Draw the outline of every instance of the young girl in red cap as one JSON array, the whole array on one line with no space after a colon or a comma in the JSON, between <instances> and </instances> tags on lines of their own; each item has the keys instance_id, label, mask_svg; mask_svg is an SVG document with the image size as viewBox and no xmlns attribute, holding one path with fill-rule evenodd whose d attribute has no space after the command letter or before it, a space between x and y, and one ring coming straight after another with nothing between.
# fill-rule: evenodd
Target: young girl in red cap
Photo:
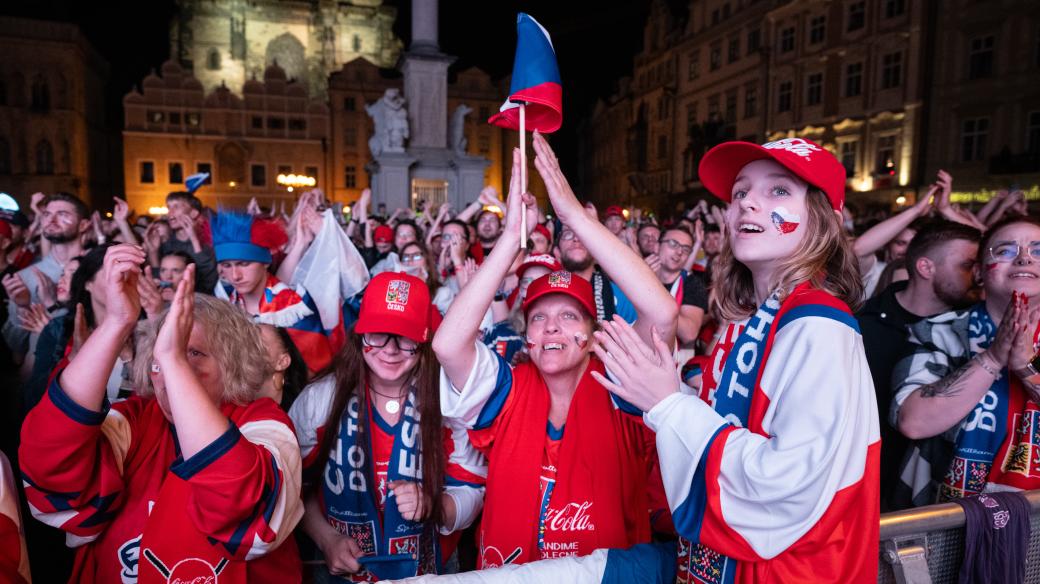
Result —
<instances>
[{"instance_id":1,"label":"young girl in red cap","mask_svg":"<svg viewBox=\"0 0 1040 584\"><path fill-rule=\"evenodd\" d=\"M714 267L712 300L715 310L730 322L705 372L700 397L681 394L668 339L655 333L653 346L646 344L623 322L610 323L598 336L597 354L617 377L617 384L597 376L608 388L644 411L647 424L654 430L668 500L680 539L678 573L679 582L874 582L877 571L879 515L879 429L873 388L858 327L852 313L862 294L855 258L840 227L846 173L835 157L807 139L790 138L762 145L732 141L715 147L703 157L698 174L710 192L730 203L726 216L727 240Z\"/></svg>"},{"instance_id":2,"label":"young girl in red cap","mask_svg":"<svg viewBox=\"0 0 1040 584\"><path fill-rule=\"evenodd\" d=\"M652 502L648 496L649 477L656 474L652 437L634 411L614 400L591 377L604 367L591 353L596 310L591 283L567 271L554 271L530 283L523 304L530 361L514 367L477 340L479 322L520 251L521 197L526 201L529 229L537 223L534 197L521 191L519 150L514 152L506 226L492 252L452 304L434 340L434 349L442 365L441 400L444 417L466 424L472 443L488 455L489 465L485 506L479 538L480 567L485 568L567 556L583 556L601 547L625 547L650 540ZM648 336L653 325L669 340L674 336L677 306L643 261L583 208L570 189L547 142L535 134L536 165L546 185L554 210L632 301L639 313L638 329Z\"/></svg>"},{"instance_id":3,"label":"young girl in red cap","mask_svg":"<svg viewBox=\"0 0 1040 584\"><path fill-rule=\"evenodd\" d=\"M481 509L485 469L482 457L470 447L463 429L443 425L438 397L437 362L429 345L437 313L424 280L404 273L384 272L371 279L362 298L359 317L332 365L296 399L290 411L304 457L305 473L303 528L324 554L326 568L315 577L326 582L331 574L352 581L372 581L442 573L458 541L458 531L470 525Z\"/></svg>"}]
</instances>

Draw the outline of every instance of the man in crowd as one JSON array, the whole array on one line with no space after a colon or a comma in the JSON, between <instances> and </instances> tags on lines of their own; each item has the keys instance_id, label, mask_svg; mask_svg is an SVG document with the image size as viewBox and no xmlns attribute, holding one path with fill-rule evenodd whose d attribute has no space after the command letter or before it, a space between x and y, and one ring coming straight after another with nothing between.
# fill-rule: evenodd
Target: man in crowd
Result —
<instances>
[{"instance_id":1,"label":"man in crowd","mask_svg":"<svg viewBox=\"0 0 1040 584\"><path fill-rule=\"evenodd\" d=\"M490 210L484 210L478 216L476 227L478 240L482 253L481 258L486 257L490 254L491 250L500 237L502 230L501 220L498 214Z\"/></svg>"},{"instance_id":2,"label":"man in crowd","mask_svg":"<svg viewBox=\"0 0 1040 584\"><path fill-rule=\"evenodd\" d=\"M971 496L991 489L1012 490L1040 488L1033 460L1040 441L1031 421L1036 419L1040 382L1035 342L1040 301L1040 221L1024 216L1010 218L991 227L981 240L979 259L985 299L966 310L947 312L918 322L910 328L915 351L901 360L893 371L894 394L890 420L904 436L916 441L900 469L894 500L916 506Z\"/></svg>"},{"instance_id":3,"label":"man in crowd","mask_svg":"<svg viewBox=\"0 0 1040 584\"><path fill-rule=\"evenodd\" d=\"M29 353L32 344L29 332L22 328L17 308L28 308L31 304L40 303L39 289L41 285L51 285L59 279L66 263L82 254L83 250L81 238L91 227L88 207L74 195L59 192L48 196L42 201L40 223L43 236L50 244L48 253L40 258L36 263L12 276L4 277L3 284L9 298L8 317L3 327L3 336L9 347L16 356L23 357ZM47 278L50 282L41 282L38 275Z\"/></svg>"},{"instance_id":4,"label":"man in crowd","mask_svg":"<svg viewBox=\"0 0 1040 584\"><path fill-rule=\"evenodd\" d=\"M613 205L607 207L603 223L613 235L620 237L625 227L625 222L624 211L621 206Z\"/></svg>"},{"instance_id":5,"label":"man in crowd","mask_svg":"<svg viewBox=\"0 0 1040 584\"><path fill-rule=\"evenodd\" d=\"M892 372L899 360L913 353L914 347L908 339L909 327L926 318L968 306L978 299L974 278L980 231L954 222L939 219L929 223L914 236L905 251L909 280L895 283L868 301L857 315L875 388L880 419L887 420L892 400ZM904 508L909 502L904 500L898 504L892 501L892 489L898 478L898 471L909 442L891 423L881 425L882 436L881 459L882 511Z\"/></svg>"},{"instance_id":6,"label":"man in crowd","mask_svg":"<svg viewBox=\"0 0 1040 584\"><path fill-rule=\"evenodd\" d=\"M681 344L691 343L697 339L708 304L708 293L700 278L686 272L683 267L692 251L693 245L693 236L684 229L676 227L665 231L660 237L658 254L659 260L656 274L661 282L676 300L680 308L678 317L677 336Z\"/></svg>"},{"instance_id":7,"label":"man in crowd","mask_svg":"<svg viewBox=\"0 0 1040 584\"><path fill-rule=\"evenodd\" d=\"M577 236L568 226L563 225L556 243L555 255L565 270L584 278L592 283L597 314L597 320L609 320L617 313L628 322L634 322L636 316L634 308L621 291L595 263L590 253Z\"/></svg>"},{"instance_id":8,"label":"man in crowd","mask_svg":"<svg viewBox=\"0 0 1040 584\"><path fill-rule=\"evenodd\" d=\"M645 258L658 253L659 242L661 235L661 231L659 227L652 223L644 223L639 228L637 232L637 242L641 256Z\"/></svg>"},{"instance_id":9,"label":"man in crowd","mask_svg":"<svg viewBox=\"0 0 1040 584\"><path fill-rule=\"evenodd\" d=\"M177 253L191 257L196 266L196 291L211 294L218 281L218 271L212 245L212 237L208 221L205 216L201 201L194 194L186 192L172 192L167 195L166 202L168 211L167 220L173 230L173 236L162 243L158 250L157 257L149 259L156 266L160 258Z\"/></svg>"}]
</instances>

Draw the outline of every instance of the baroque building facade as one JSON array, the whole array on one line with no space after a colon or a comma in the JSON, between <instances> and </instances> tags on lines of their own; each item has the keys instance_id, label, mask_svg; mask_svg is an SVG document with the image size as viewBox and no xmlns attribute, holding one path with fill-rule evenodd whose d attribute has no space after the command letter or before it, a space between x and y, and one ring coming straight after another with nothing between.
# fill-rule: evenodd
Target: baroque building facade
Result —
<instances>
[{"instance_id":1,"label":"baroque building facade","mask_svg":"<svg viewBox=\"0 0 1040 584\"><path fill-rule=\"evenodd\" d=\"M74 25L47 21L0 17L0 52L5 56L0 65L0 191L7 192L27 207L31 193L64 191L101 205L110 205L114 187L112 167L119 154L114 151L112 137L105 125L104 87L109 76L109 66Z\"/></svg>"},{"instance_id":2,"label":"baroque building facade","mask_svg":"<svg viewBox=\"0 0 1040 584\"><path fill-rule=\"evenodd\" d=\"M171 25L170 40L170 55L199 80L207 93L224 84L237 93L248 80L261 78L264 70L276 61L289 77L304 85L310 95L324 99L329 75L355 59L364 58L380 67L393 68L403 47L392 31L397 9L383 5L381 0L178 0L176 17Z\"/></svg>"},{"instance_id":3,"label":"baroque building facade","mask_svg":"<svg viewBox=\"0 0 1040 584\"><path fill-rule=\"evenodd\" d=\"M847 169L850 204L863 206L907 204L925 193L940 167L955 175L955 200L977 203L988 199L994 189L1019 185L1030 199L1040 199L1040 50L1040 21L1026 0L957 0L948 4L925 0L691 0L687 3L653 0L644 29L644 47L635 58L630 82L623 78L618 92L598 105L584 123L583 177L591 177L597 168L611 168L632 178L628 191L619 192L616 183L588 178L584 185L593 199L623 201L669 211L693 204L704 192L696 173L702 153L720 141L736 139L760 142L798 135L813 139L835 154ZM622 154L602 139L619 109L629 111L627 150ZM671 147L667 168L652 165L668 143ZM662 63L673 62L673 73L662 73ZM671 109L665 106L670 90L675 91ZM670 182L657 178L669 172Z\"/></svg>"}]
</instances>

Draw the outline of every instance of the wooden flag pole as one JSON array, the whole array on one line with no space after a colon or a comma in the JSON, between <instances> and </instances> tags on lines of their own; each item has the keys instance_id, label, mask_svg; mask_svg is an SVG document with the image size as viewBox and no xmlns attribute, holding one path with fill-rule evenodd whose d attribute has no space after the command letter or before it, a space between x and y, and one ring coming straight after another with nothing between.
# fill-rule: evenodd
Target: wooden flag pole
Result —
<instances>
[{"instance_id":1,"label":"wooden flag pole","mask_svg":"<svg viewBox=\"0 0 1040 584\"><path fill-rule=\"evenodd\" d=\"M520 102L519 107L519 140L521 160L520 176L521 184L521 226L520 249L522 251L526 250L527 244L527 232L526 205L523 201L522 195L527 192L527 163L526 140L526 102Z\"/></svg>"}]
</instances>

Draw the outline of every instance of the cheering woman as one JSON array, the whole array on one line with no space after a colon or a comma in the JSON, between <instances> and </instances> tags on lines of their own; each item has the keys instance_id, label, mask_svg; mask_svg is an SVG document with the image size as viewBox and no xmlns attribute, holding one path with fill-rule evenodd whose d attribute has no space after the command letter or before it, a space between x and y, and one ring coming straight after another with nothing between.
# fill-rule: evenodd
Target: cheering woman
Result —
<instances>
[{"instance_id":1,"label":"cheering woman","mask_svg":"<svg viewBox=\"0 0 1040 584\"><path fill-rule=\"evenodd\" d=\"M873 388L859 331L851 312L862 295L855 259L840 228L846 173L834 156L808 140L790 138L762 145L728 142L706 153L698 174L710 192L729 203L725 226L729 238L714 267L712 298L715 310L730 322L711 359L700 398L680 393L668 338L655 334L652 346L645 343L623 322L613 322L599 335L596 353L617 377L617 383L598 377L610 389L646 412L645 420L654 431L669 505L680 537L678 580L706 582L873 582L877 576L879 500L878 485L879 428Z\"/></svg>"},{"instance_id":2,"label":"cheering woman","mask_svg":"<svg viewBox=\"0 0 1040 584\"><path fill-rule=\"evenodd\" d=\"M530 283L523 305L530 362L513 367L477 340L479 323L520 251L522 198L527 205L527 229L537 225L535 199L519 185L520 155L515 150L505 230L488 257L450 307L432 343L442 367L441 400L444 417L466 424L472 443L489 457L485 510L480 531L480 566L485 568L549 558L585 555L600 547L625 547L649 540L653 502L647 493L655 462L652 436L637 415L628 414L592 377L604 367L592 354L591 336L596 326L592 284L573 273L557 270ZM677 306L641 258L586 212L569 187L546 140L535 133L536 166L543 179L556 214L569 227L638 309L637 330L648 339L652 325L669 341L674 337Z\"/></svg>"},{"instance_id":3,"label":"cheering woman","mask_svg":"<svg viewBox=\"0 0 1040 584\"><path fill-rule=\"evenodd\" d=\"M304 529L323 553L326 566L315 575L319 582L328 581L330 575L353 581L371 581L445 572L461 530L471 524L481 509L486 469L481 455L470 447L463 428L443 426L438 397L438 366L430 346L433 318L439 318L424 281L407 273L383 272L371 279L362 298L359 317L331 367L301 393L290 410L303 453L306 472Z\"/></svg>"},{"instance_id":4,"label":"cheering woman","mask_svg":"<svg viewBox=\"0 0 1040 584\"><path fill-rule=\"evenodd\" d=\"M300 582L301 565L294 541L286 541L303 513L300 497L301 456L289 419L271 399L256 399L268 370L259 330L240 309L214 298L194 294L194 266L187 267L168 312L144 325L137 336L134 370L136 396L110 406L105 394L107 377L137 322L141 307L136 284L146 257L142 248L122 243L108 249L93 288L106 299L106 315L23 423L20 456L28 501L36 517L67 532L69 542L78 548L72 582L139 582L143 584L182 581L253 582Z\"/></svg>"}]
</instances>

